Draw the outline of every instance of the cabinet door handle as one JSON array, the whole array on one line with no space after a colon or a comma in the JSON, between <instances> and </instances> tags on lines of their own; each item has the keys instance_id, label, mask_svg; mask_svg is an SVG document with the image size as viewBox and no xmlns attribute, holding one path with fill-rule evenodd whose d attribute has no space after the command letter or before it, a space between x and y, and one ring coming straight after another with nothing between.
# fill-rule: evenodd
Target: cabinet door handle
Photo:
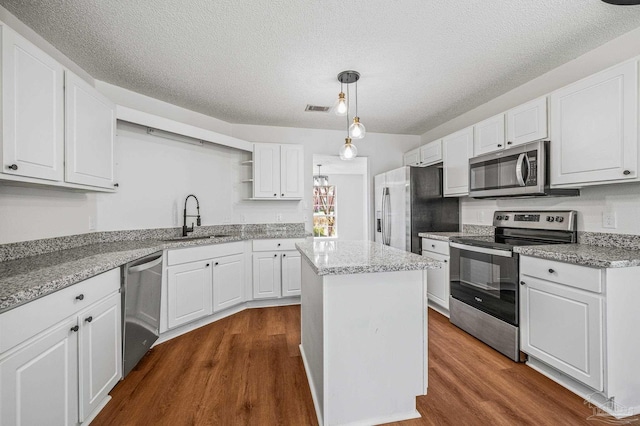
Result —
<instances>
[{"instance_id":1,"label":"cabinet door handle","mask_svg":"<svg viewBox=\"0 0 640 426\"><path fill-rule=\"evenodd\" d=\"M498 144L497 147L502 147L502 144Z\"/></svg>"},{"instance_id":2,"label":"cabinet door handle","mask_svg":"<svg viewBox=\"0 0 640 426\"><path fill-rule=\"evenodd\" d=\"M284 257L286 257L286 254L281 255Z\"/></svg>"},{"instance_id":3,"label":"cabinet door handle","mask_svg":"<svg viewBox=\"0 0 640 426\"><path fill-rule=\"evenodd\" d=\"M210 265L208 262L205 266L205 267L209 267Z\"/></svg>"},{"instance_id":4,"label":"cabinet door handle","mask_svg":"<svg viewBox=\"0 0 640 426\"><path fill-rule=\"evenodd\" d=\"M555 270L551 268L550 269L549 267L548 272L552 274L555 273Z\"/></svg>"},{"instance_id":5,"label":"cabinet door handle","mask_svg":"<svg viewBox=\"0 0 640 426\"><path fill-rule=\"evenodd\" d=\"M447 263L448 263L448 260L445 260L442 262Z\"/></svg>"},{"instance_id":6,"label":"cabinet door handle","mask_svg":"<svg viewBox=\"0 0 640 426\"><path fill-rule=\"evenodd\" d=\"M510 145L513 143L512 141L508 141L507 144Z\"/></svg>"},{"instance_id":7,"label":"cabinet door handle","mask_svg":"<svg viewBox=\"0 0 640 426\"><path fill-rule=\"evenodd\" d=\"M281 245L281 243L278 243L277 246L280 247Z\"/></svg>"},{"instance_id":8,"label":"cabinet door handle","mask_svg":"<svg viewBox=\"0 0 640 426\"><path fill-rule=\"evenodd\" d=\"M215 262L214 266L218 266L219 264L219 262Z\"/></svg>"},{"instance_id":9,"label":"cabinet door handle","mask_svg":"<svg viewBox=\"0 0 640 426\"><path fill-rule=\"evenodd\" d=\"M18 168L17 164L11 164L13 165L9 165L8 164L7 169L14 170L12 171L18 170Z\"/></svg>"},{"instance_id":10,"label":"cabinet door handle","mask_svg":"<svg viewBox=\"0 0 640 426\"><path fill-rule=\"evenodd\" d=\"M524 281L520 281L520 285L525 285L526 283Z\"/></svg>"},{"instance_id":11,"label":"cabinet door handle","mask_svg":"<svg viewBox=\"0 0 640 426\"><path fill-rule=\"evenodd\" d=\"M119 183L115 183L113 186L117 188L118 186L119 188Z\"/></svg>"},{"instance_id":12,"label":"cabinet door handle","mask_svg":"<svg viewBox=\"0 0 640 426\"><path fill-rule=\"evenodd\" d=\"M86 321L84 322L88 322L88 323L92 322L93 318L94 317L90 316L84 320Z\"/></svg>"},{"instance_id":13,"label":"cabinet door handle","mask_svg":"<svg viewBox=\"0 0 640 426\"><path fill-rule=\"evenodd\" d=\"M277 194L274 193L274 197L277 197Z\"/></svg>"},{"instance_id":14,"label":"cabinet door handle","mask_svg":"<svg viewBox=\"0 0 640 426\"><path fill-rule=\"evenodd\" d=\"M631 173L631 171L629 170L624 170L623 174L626 175L630 175Z\"/></svg>"},{"instance_id":15,"label":"cabinet door handle","mask_svg":"<svg viewBox=\"0 0 640 426\"><path fill-rule=\"evenodd\" d=\"M74 332L77 332L79 330L79 326L77 325L76 325L72 327L71 328L70 330Z\"/></svg>"},{"instance_id":16,"label":"cabinet door handle","mask_svg":"<svg viewBox=\"0 0 640 426\"><path fill-rule=\"evenodd\" d=\"M82 294L79 295L74 298L77 300L83 301L82 300L84 299L84 295Z\"/></svg>"},{"instance_id":17,"label":"cabinet door handle","mask_svg":"<svg viewBox=\"0 0 640 426\"><path fill-rule=\"evenodd\" d=\"M274 254L274 257L277 257L277 254Z\"/></svg>"},{"instance_id":18,"label":"cabinet door handle","mask_svg":"<svg viewBox=\"0 0 640 426\"><path fill-rule=\"evenodd\" d=\"M283 193L280 195L283 197L286 195Z\"/></svg>"}]
</instances>

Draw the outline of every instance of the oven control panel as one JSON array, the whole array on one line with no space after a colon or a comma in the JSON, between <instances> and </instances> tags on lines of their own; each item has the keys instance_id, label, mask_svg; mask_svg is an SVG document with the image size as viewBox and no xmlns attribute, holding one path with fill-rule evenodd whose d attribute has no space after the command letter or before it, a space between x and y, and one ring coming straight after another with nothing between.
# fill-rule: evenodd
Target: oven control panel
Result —
<instances>
[{"instance_id":1,"label":"oven control panel","mask_svg":"<svg viewBox=\"0 0 640 426\"><path fill-rule=\"evenodd\" d=\"M493 226L500 227L525 228L544 229L563 230L572 231L576 230L576 211L496 211L494 214Z\"/></svg>"}]
</instances>

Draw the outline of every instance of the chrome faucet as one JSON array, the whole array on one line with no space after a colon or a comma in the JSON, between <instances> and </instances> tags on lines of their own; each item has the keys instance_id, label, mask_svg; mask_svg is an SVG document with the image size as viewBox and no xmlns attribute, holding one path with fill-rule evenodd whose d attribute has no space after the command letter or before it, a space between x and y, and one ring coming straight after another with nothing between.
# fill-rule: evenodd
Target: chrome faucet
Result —
<instances>
[{"instance_id":1,"label":"chrome faucet","mask_svg":"<svg viewBox=\"0 0 640 426\"><path fill-rule=\"evenodd\" d=\"M194 232L194 225L192 221L191 227L187 227L187 217L197 217L196 222L197 226L201 226L201 219L199 209L199 202L196 196L191 194L186 197L184 207L183 220L182 235L183 237L187 236L189 232ZM187 215L187 202L190 197L192 197L196 200L197 206L197 216L191 215Z\"/></svg>"}]
</instances>

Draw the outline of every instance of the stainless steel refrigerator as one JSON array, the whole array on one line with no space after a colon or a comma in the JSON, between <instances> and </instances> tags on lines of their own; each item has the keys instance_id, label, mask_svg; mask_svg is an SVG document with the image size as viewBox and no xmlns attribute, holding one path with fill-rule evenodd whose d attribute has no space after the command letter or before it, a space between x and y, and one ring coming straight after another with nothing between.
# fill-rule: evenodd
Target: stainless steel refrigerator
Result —
<instances>
[{"instance_id":1,"label":"stainless steel refrigerator","mask_svg":"<svg viewBox=\"0 0 640 426\"><path fill-rule=\"evenodd\" d=\"M375 176L374 180L375 190L375 241L421 255L421 239L417 235L421 232L455 232L459 230L459 203L458 198L443 198L443 175L441 166L434 165L427 167L403 167Z\"/></svg>"}]
</instances>

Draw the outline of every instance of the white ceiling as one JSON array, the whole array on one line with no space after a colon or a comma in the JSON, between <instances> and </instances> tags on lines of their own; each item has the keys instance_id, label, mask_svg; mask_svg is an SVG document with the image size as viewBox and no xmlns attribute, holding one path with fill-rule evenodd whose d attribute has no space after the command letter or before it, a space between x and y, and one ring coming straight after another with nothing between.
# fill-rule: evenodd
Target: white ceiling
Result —
<instances>
[{"instance_id":1,"label":"white ceiling","mask_svg":"<svg viewBox=\"0 0 640 426\"><path fill-rule=\"evenodd\" d=\"M348 161L341 160L339 156L319 155L314 153L313 158L313 173L314 175L318 174L318 164L322 165L319 172L323 175L344 174L350 174L367 175L368 162L366 157L358 157Z\"/></svg>"},{"instance_id":2,"label":"white ceiling","mask_svg":"<svg viewBox=\"0 0 640 426\"><path fill-rule=\"evenodd\" d=\"M599 0L370 0L192 0L188 1L154 0L67 0L0 0L1 4L91 74L95 78L233 123L335 129L344 129L345 120L332 114L303 112L306 104L332 105L340 88L335 76L344 69L355 69L363 75L359 83L359 114L368 131L419 135L640 25L640 6L623 7L607 5Z\"/></svg>"}]
</instances>

